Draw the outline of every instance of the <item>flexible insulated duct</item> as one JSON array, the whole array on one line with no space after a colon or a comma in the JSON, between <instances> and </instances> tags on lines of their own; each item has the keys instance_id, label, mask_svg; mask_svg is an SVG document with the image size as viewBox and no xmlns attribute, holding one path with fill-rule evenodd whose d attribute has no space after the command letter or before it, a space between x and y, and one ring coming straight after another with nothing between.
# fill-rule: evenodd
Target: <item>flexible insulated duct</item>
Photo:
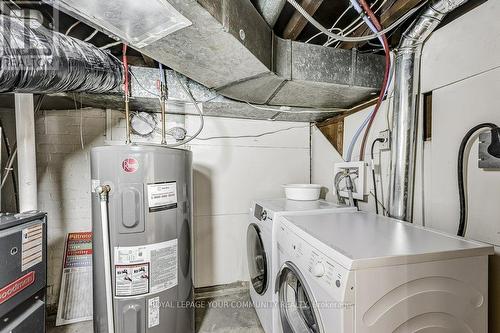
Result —
<instances>
[{"instance_id":1,"label":"flexible insulated duct","mask_svg":"<svg viewBox=\"0 0 500 333\"><path fill-rule=\"evenodd\" d=\"M419 94L420 68L420 63L423 44L447 14L468 0L432 0L424 10L422 14L405 32L399 44L395 67L395 86L393 102L394 108L393 118L391 178L389 204L389 215L395 218L407 221L412 221L415 167L415 160L417 133L417 118Z\"/></svg>"},{"instance_id":2,"label":"flexible insulated duct","mask_svg":"<svg viewBox=\"0 0 500 333\"><path fill-rule=\"evenodd\" d=\"M1 54L0 73L0 92L37 93L52 93L69 91L99 93L107 92L116 88L122 83L122 67L121 62L109 53L101 50L90 44L45 28L35 20L25 20L0 14L0 50Z\"/></svg>"}]
</instances>

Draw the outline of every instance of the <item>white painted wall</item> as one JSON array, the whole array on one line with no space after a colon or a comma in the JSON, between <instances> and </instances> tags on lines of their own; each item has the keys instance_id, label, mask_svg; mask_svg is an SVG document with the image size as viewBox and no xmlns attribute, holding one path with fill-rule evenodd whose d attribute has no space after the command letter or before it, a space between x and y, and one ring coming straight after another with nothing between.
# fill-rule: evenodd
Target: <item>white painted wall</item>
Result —
<instances>
[{"instance_id":1,"label":"white painted wall","mask_svg":"<svg viewBox=\"0 0 500 333\"><path fill-rule=\"evenodd\" d=\"M420 117L419 146L417 152L417 169L414 217L415 223L425 223L427 226L455 233L458 226L458 214L457 155L461 139L470 128L481 122L494 122L500 125L500 22L497 18L500 14L500 1L489 1L434 33L424 47L422 63L422 92L433 91L432 141L423 143L421 139L422 117ZM483 171L477 167L477 151L478 139L472 143L468 168L469 225L467 237L495 244L500 246L500 171ZM494 320L500 310L500 254L490 260L490 304L491 314L490 332L500 332L500 320ZM337 153L332 151L333 147L323 144L317 144L313 138L312 157L312 171L324 168L325 161L318 156L330 155L330 159L340 160ZM355 130L369 111L366 110L346 118L345 124L344 149L345 151ZM384 103L381 114L377 117L371 132L370 144L377 134L388 127L385 118L388 103ZM388 185L390 155L386 152L382 152L382 181ZM367 203L360 204L363 210L374 211L374 202L371 196ZM313 171L311 180L333 178L331 170L329 174L322 174L320 178ZM331 160L325 163L331 164Z\"/></svg>"},{"instance_id":2,"label":"white painted wall","mask_svg":"<svg viewBox=\"0 0 500 333\"><path fill-rule=\"evenodd\" d=\"M247 213L252 199L282 196L281 184L292 182L309 182L309 124L214 118L206 118L205 128L199 138L227 136L245 136L268 132L279 132L257 138L196 140L187 148L193 150L194 184L194 221L196 286L218 285L247 279L246 268L246 235ZM38 176L39 190L38 204L40 209L48 212L49 257L48 292L50 305L56 303L58 298L65 235L70 232L91 230L89 151L91 147L104 144L106 140L124 140L124 115L120 112L110 111L108 121L111 126L106 127L106 114L104 110L91 109L80 111L41 111L36 121ZM185 122L189 133L193 133L198 125L198 117L186 117ZM183 117L168 116L168 122L184 123ZM157 136L148 141L158 141Z\"/></svg>"}]
</instances>

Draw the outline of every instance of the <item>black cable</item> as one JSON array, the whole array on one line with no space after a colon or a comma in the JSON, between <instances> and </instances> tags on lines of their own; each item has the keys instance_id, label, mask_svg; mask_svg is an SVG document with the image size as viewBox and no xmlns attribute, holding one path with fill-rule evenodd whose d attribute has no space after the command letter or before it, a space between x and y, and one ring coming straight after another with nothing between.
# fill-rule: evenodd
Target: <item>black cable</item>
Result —
<instances>
[{"instance_id":1,"label":"black cable","mask_svg":"<svg viewBox=\"0 0 500 333\"><path fill-rule=\"evenodd\" d=\"M385 140L381 138L377 138L372 142L371 149L372 174L372 178L374 189L374 196L375 202L376 214L379 214L378 205L377 186L376 182L376 178L374 164L374 148L376 143L379 142L384 142Z\"/></svg>"},{"instance_id":2,"label":"black cable","mask_svg":"<svg viewBox=\"0 0 500 333\"><path fill-rule=\"evenodd\" d=\"M478 125L477 125L468 131L462 140L459 150L458 155L458 185L459 191L460 213L459 225L457 233L458 236L465 236L466 228L467 211L465 194L464 175L464 156L466 147L468 142L473 135L479 130L483 128L495 129L499 127L492 123L483 123Z\"/></svg>"}]
</instances>

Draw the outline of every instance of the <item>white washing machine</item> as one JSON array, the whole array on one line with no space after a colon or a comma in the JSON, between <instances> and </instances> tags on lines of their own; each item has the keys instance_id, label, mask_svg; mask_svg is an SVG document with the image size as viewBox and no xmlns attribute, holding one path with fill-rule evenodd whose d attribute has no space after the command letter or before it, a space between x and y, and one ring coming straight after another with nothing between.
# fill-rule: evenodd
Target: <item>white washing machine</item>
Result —
<instances>
[{"instance_id":1,"label":"white washing machine","mask_svg":"<svg viewBox=\"0 0 500 333\"><path fill-rule=\"evenodd\" d=\"M472 241L380 216L362 212L325 214L308 216L288 216L281 219L277 230L278 258L281 267L277 277L277 287L280 303L280 328L274 333L405 333L409 332L486 333L488 313L488 255L494 254L492 246Z\"/></svg>"},{"instance_id":2,"label":"white washing machine","mask_svg":"<svg viewBox=\"0 0 500 333\"><path fill-rule=\"evenodd\" d=\"M279 326L279 310L275 292L275 278L279 268L277 261L277 250L275 237L278 219L283 215L320 214L338 211L353 212L358 210L354 207L342 206L321 200L315 201L298 201L282 199L272 199L256 201L252 204L247 232L247 259L250 276L250 295L260 321L266 333L273 333Z\"/></svg>"}]
</instances>

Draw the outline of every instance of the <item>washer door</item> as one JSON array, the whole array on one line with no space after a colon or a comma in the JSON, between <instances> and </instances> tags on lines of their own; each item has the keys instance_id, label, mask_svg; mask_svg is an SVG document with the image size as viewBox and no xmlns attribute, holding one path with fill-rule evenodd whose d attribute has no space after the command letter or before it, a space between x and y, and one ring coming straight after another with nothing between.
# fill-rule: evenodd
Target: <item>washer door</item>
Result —
<instances>
[{"instance_id":1,"label":"washer door","mask_svg":"<svg viewBox=\"0 0 500 333\"><path fill-rule=\"evenodd\" d=\"M321 325L316 310L311 292L299 270L291 263L287 263L281 271L279 278L279 289L280 313L283 331L285 333L318 333L322 332Z\"/></svg>"},{"instance_id":2,"label":"washer door","mask_svg":"<svg viewBox=\"0 0 500 333\"><path fill-rule=\"evenodd\" d=\"M267 288L268 284L267 259L259 227L255 224L249 224L247 231L247 248L248 266L251 282L255 291L260 295L264 294Z\"/></svg>"}]
</instances>

